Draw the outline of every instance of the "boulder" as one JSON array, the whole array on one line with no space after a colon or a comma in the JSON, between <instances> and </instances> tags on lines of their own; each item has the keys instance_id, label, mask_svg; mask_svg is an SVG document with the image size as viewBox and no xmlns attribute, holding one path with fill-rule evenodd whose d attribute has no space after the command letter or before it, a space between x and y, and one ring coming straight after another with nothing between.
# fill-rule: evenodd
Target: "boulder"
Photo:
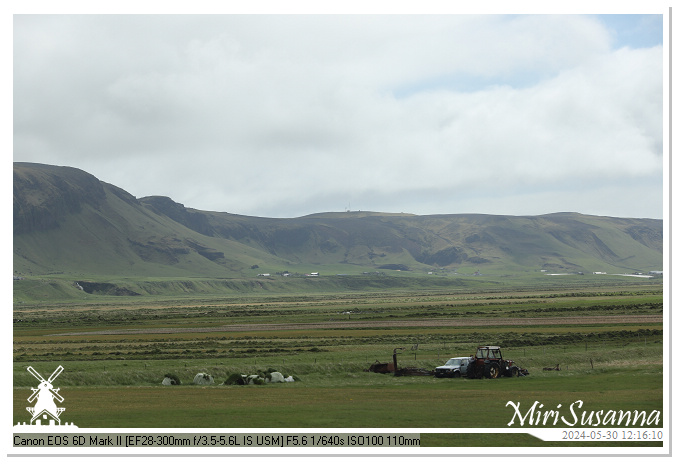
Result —
<instances>
[{"instance_id":1,"label":"boulder","mask_svg":"<svg viewBox=\"0 0 679 464\"><path fill-rule=\"evenodd\" d=\"M272 383L281 383L285 381L284 377L283 376L280 372L271 372L270 375L271 376L270 381Z\"/></svg>"},{"instance_id":2,"label":"boulder","mask_svg":"<svg viewBox=\"0 0 679 464\"><path fill-rule=\"evenodd\" d=\"M194 378L193 383L199 385L209 385L214 384L214 380L212 376L208 374L204 373L198 373Z\"/></svg>"}]
</instances>

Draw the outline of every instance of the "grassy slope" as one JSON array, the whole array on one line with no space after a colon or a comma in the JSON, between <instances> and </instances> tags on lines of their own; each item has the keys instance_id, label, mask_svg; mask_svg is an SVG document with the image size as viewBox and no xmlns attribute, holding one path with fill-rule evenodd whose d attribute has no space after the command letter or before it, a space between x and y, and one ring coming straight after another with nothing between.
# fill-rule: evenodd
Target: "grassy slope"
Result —
<instances>
[{"instance_id":1,"label":"grassy slope","mask_svg":"<svg viewBox=\"0 0 679 464\"><path fill-rule=\"evenodd\" d=\"M634 239L624 230L644 221L601 218L570 213L530 217L475 215L449 215L419 216L362 212L358 213L328 213L290 220L268 220L264 218L246 218L225 213L209 213L209 220L218 235L243 240L252 245L275 251L277 255L295 261L319 264L343 263L377 267L387 264L404 264L410 268L422 270L442 265L449 269L459 267L501 270L538 269L544 267L555 270L626 272L658 267L662 261L661 250L651 248ZM246 227L254 228L258 234L257 240L240 237ZM293 244L281 244L284 238Z\"/></svg>"},{"instance_id":2,"label":"grassy slope","mask_svg":"<svg viewBox=\"0 0 679 464\"><path fill-rule=\"evenodd\" d=\"M86 204L79 214L66 215L57 229L14 236L15 269L22 273L33 274L69 273L75 275L103 274L125 276L183 277L193 275L220 277L239 275L245 266L265 259L270 262L276 262L276 258L234 241L206 237L179 224L166 217L154 214L146 209L129 204L107 190L107 201L97 209ZM224 253L225 259L215 262L202 256L186 245L186 240ZM137 253L130 242L155 245L144 251L144 258Z\"/></svg>"},{"instance_id":3,"label":"grassy slope","mask_svg":"<svg viewBox=\"0 0 679 464\"><path fill-rule=\"evenodd\" d=\"M160 197L138 200L114 186L108 185L81 171L55 167L15 164L15 201L14 272L31 278L15 284L19 300L73 295L73 281L121 282L132 292L151 294L165 290L171 293L187 291L189 279L201 291L258 291L266 286L272 291L334 291L345 283L349 289L394 287L383 280L321 280L317 283L284 282L268 279L244 283L238 279L256 279L258 274L321 272L323 276L381 271L388 275L426 278L427 272L437 271L437 277L455 279L444 283L421 280L400 284L408 287L470 284L469 276L477 271L497 281L534 278L540 268L555 272L604 271L609 273L652 270L662 268L662 240L661 221L607 218L565 213L531 217L497 216L473 214L420 216L366 212L326 213L291 219L260 218L194 210Z\"/></svg>"}]
</instances>

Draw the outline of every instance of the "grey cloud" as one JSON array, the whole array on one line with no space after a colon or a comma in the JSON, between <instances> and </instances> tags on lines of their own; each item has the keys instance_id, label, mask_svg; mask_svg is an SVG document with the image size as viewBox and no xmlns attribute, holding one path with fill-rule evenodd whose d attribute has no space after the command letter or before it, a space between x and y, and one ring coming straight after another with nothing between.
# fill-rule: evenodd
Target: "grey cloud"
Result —
<instances>
[{"instance_id":1,"label":"grey cloud","mask_svg":"<svg viewBox=\"0 0 679 464\"><path fill-rule=\"evenodd\" d=\"M18 16L15 20L14 160L74 165L140 196L163 193L191 207L256 215L289 216L343 208L349 201L366 209L423 213L455 213L462 207L511 214L518 204L506 199L522 197L521 214L543 212L545 197L586 213L593 204L582 191L567 198L553 190L554 183L592 186L591 179L606 179L638 193L654 182L662 187L662 48L611 49L611 33L593 16L358 16ZM661 216L661 201L642 205L635 201L626 215ZM456 75L484 83L474 89L456 89ZM616 197L606 201L618 210Z\"/></svg>"}]
</instances>

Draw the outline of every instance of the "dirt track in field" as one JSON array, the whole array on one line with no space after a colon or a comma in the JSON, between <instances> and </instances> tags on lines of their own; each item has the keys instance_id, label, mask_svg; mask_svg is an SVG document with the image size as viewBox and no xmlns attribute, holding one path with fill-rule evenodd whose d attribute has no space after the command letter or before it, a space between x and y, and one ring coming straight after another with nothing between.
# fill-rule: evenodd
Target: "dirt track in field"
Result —
<instances>
[{"instance_id":1,"label":"dirt track in field","mask_svg":"<svg viewBox=\"0 0 679 464\"><path fill-rule=\"evenodd\" d=\"M609 316L553 317L518 318L462 318L386 321L335 321L312 323L298 323L238 324L207 327L144 328L140 329L127 329L51 334L62 336L89 335L165 334L182 333L227 332L273 331L328 329L346 329L418 327L485 327L510 326L577 325L617 324L662 323L662 315L613 315Z\"/></svg>"}]
</instances>

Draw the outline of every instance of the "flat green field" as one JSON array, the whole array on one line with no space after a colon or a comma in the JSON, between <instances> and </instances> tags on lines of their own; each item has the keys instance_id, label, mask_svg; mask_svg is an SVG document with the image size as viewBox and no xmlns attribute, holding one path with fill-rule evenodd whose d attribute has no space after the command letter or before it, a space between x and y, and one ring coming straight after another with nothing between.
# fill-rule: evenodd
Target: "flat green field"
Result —
<instances>
[{"instance_id":1,"label":"flat green field","mask_svg":"<svg viewBox=\"0 0 679 464\"><path fill-rule=\"evenodd\" d=\"M394 428L441 429L441 433L423 433L421 446L489 446L484 433L446 434L444 429L508 428L515 411L507 402L520 403L523 412L537 401L543 411L556 410L571 420L569 406L580 401L578 427L611 427L597 422L596 412L644 411L648 417L663 409L663 286L645 283L579 288L449 292L440 289L306 295L209 296L173 298L107 297L90 301L14 304L14 423L29 422L28 399L38 382L26 369L30 365L46 378L61 364L65 369L54 382L64 398L62 419L84 428L208 428L231 429L266 428ZM530 373L518 378L479 379L402 376L366 372L372 362L390 362L396 350L398 366L430 371L451 357L472 355L477 345L500 345L505 355ZM276 370L296 381L258 385L222 385L233 374L262 374ZM520 434L507 434L493 440L493 446L564 446ZM661 446L661 442L566 443L570 446ZM197 372L212 375L213 385L193 385ZM160 385L167 373L180 378L181 385ZM537 419L523 427L565 427ZM657 423L636 426L659 428L664 424L660 413Z\"/></svg>"}]
</instances>

